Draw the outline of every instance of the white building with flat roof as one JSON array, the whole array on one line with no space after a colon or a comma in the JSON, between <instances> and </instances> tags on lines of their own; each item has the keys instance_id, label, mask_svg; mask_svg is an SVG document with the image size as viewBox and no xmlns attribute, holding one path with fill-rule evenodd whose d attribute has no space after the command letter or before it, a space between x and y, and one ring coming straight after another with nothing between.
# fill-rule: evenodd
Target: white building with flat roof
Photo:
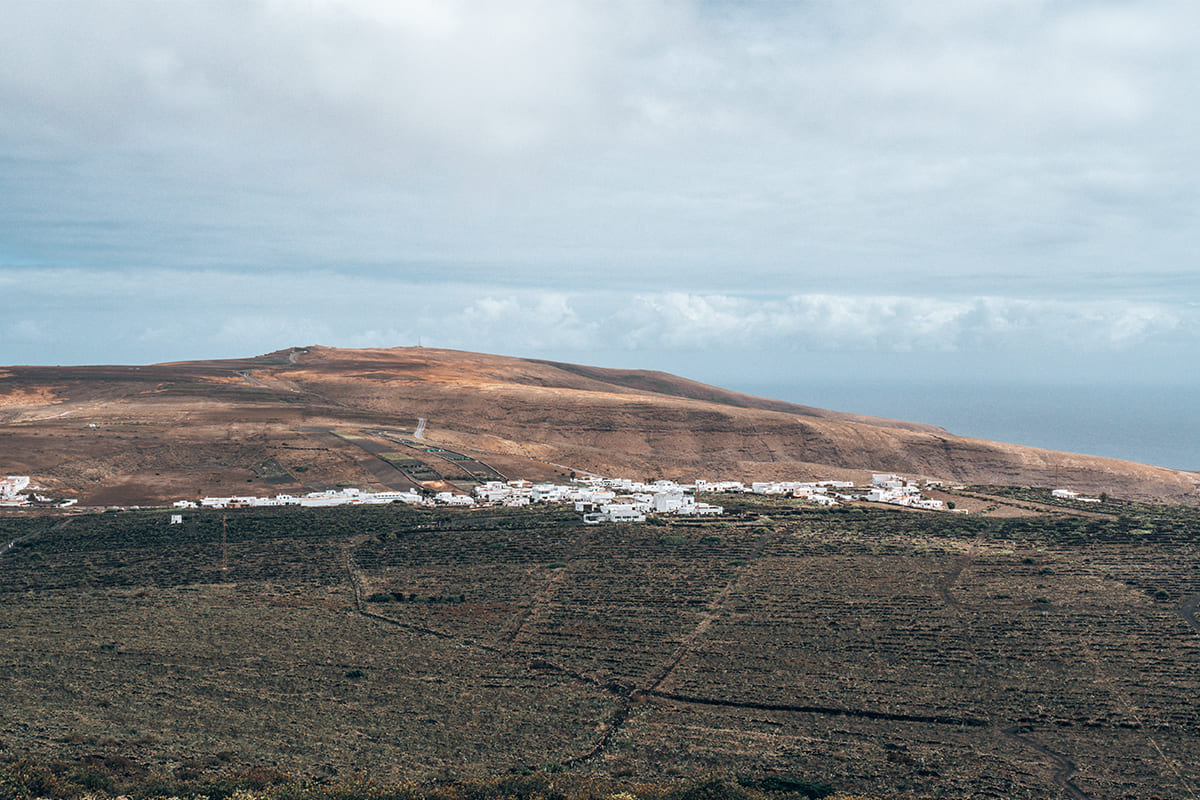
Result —
<instances>
[{"instance_id":1,"label":"white building with flat roof","mask_svg":"<svg viewBox=\"0 0 1200 800\"><path fill-rule=\"evenodd\" d=\"M0 497L11 498L23 492L30 486L31 480L30 476L17 476L11 475L0 479Z\"/></svg>"}]
</instances>

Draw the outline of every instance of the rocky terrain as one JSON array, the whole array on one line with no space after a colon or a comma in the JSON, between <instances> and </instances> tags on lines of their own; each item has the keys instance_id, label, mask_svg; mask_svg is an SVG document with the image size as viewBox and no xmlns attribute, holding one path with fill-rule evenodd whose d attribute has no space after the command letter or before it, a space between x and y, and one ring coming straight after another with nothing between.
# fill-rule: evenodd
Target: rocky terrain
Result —
<instances>
[{"instance_id":1,"label":"rocky terrain","mask_svg":"<svg viewBox=\"0 0 1200 800\"><path fill-rule=\"evenodd\" d=\"M29 475L55 491L88 504L145 503L223 493L259 494L341 485L467 485L474 473L448 461L428 458L429 471L403 472L384 456L424 421L423 440L468 454L506 477L551 478L579 471L647 477L757 480L776 478L862 478L872 470L971 484L1060 486L1123 497L1188 502L1197 499L1200 474L1107 459L960 437L934 425L866 417L749 396L658 372L618 370L426 348L348 350L310 346L244 359L133 366L0 367L0 471Z\"/></svg>"}]
</instances>

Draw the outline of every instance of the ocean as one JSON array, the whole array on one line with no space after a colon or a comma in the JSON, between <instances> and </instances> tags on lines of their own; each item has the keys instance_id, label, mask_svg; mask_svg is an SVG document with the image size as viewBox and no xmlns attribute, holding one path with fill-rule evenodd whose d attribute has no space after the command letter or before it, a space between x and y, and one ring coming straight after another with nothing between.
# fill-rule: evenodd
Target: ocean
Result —
<instances>
[{"instance_id":1,"label":"ocean","mask_svg":"<svg viewBox=\"0 0 1200 800\"><path fill-rule=\"evenodd\" d=\"M940 425L953 434L1070 452L1123 459L1179 469L1200 470L1200 384L1138 385L1108 383L1034 384L988 384L947 381L925 382L894 380L819 380L807 384L761 383L737 385L738 391L816 407Z\"/></svg>"}]
</instances>

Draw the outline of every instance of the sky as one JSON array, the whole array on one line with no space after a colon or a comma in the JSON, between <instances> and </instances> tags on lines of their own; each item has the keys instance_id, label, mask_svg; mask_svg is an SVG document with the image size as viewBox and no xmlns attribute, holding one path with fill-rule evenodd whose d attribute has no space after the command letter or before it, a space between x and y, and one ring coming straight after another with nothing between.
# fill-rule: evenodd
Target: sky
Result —
<instances>
[{"instance_id":1,"label":"sky","mask_svg":"<svg viewBox=\"0 0 1200 800\"><path fill-rule=\"evenodd\" d=\"M993 0L731 1L711 0L135 0L10 0L0 32L0 364L137 363L253 355L296 345L442 347L672 372L735 388L762 387L811 405L852 385L997 386L1200 386L1194 345L1200 338L1200 46L1200 5L1191 0ZM891 415L885 390L876 388L851 410Z\"/></svg>"}]
</instances>

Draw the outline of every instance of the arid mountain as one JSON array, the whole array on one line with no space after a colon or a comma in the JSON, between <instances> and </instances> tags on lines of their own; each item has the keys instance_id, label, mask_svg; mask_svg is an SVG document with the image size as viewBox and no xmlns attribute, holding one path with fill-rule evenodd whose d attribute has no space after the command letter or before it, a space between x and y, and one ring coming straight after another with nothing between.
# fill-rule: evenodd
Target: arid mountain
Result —
<instances>
[{"instance_id":1,"label":"arid mountain","mask_svg":"<svg viewBox=\"0 0 1200 800\"><path fill-rule=\"evenodd\" d=\"M0 368L0 472L27 475L86 504L150 502L225 493L260 494L336 485L459 486L490 476L545 478L577 471L644 477L761 479L861 478L871 471L887 471L963 483L1060 486L1127 497L1196 500L1199 474L1120 461L958 437L936 426L841 413L749 396L658 372L609 369L425 348L347 350L312 346L247 359L126 366Z\"/></svg>"}]
</instances>

